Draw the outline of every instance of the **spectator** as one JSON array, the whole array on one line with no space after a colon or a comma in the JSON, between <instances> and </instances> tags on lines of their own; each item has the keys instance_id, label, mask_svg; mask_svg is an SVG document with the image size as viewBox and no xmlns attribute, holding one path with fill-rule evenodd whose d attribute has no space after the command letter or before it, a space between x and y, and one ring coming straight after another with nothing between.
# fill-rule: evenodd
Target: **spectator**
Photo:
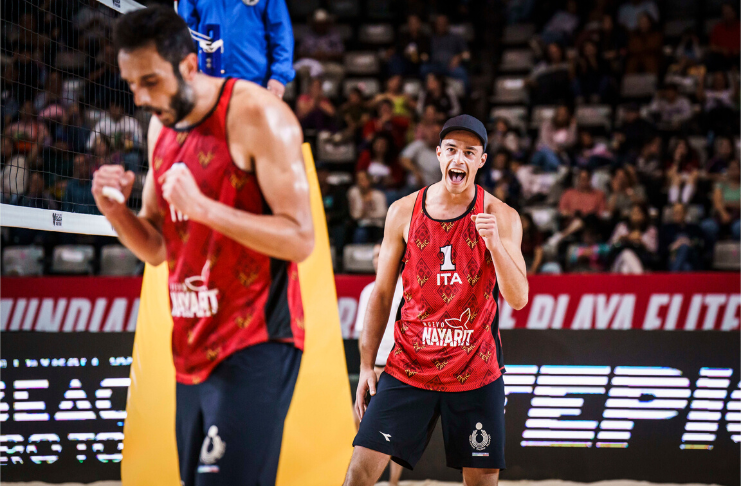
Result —
<instances>
[{"instance_id":1,"label":"spectator","mask_svg":"<svg viewBox=\"0 0 741 486\"><path fill-rule=\"evenodd\" d=\"M592 187L591 179L592 175L590 170L584 169L580 169L578 175L577 183L576 187L566 190L561 197L559 204L559 212L562 216L567 218L593 216L602 216L607 210L605 194L601 191Z\"/></svg>"},{"instance_id":2,"label":"spectator","mask_svg":"<svg viewBox=\"0 0 741 486\"><path fill-rule=\"evenodd\" d=\"M708 54L707 62L709 70L726 70L739 65L739 55L741 48L739 44L739 39L741 35L741 26L738 16L738 5L729 2L722 5L722 19L713 28L710 35L710 51Z\"/></svg>"},{"instance_id":3,"label":"spectator","mask_svg":"<svg viewBox=\"0 0 741 486\"><path fill-rule=\"evenodd\" d=\"M574 146L576 142L577 132L576 121L567 105L561 105L556 108L554 116L550 119L545 120L541 125L537 145L537 150L532 159L531 164L547 172L556 172L560 166L568 163L568 159L567 150Z\"/></svg>"},{"instance_id":4,"label":"spectator","mask_svg":"<svg viewBox=\"0 0 741 486\"><path fill-rule=\"evenodd\" d=\"M86 85L86 93L84 96L86 103L91 104L100 109L105 109L109 104L111 100L117 97L125 97L120 101L122 107L125 100L131 100L128 87L123 81L120 76L115 48L108 41L101 41L104 42L98 53L92 58L93 62L89 68L88 82ZM100 41L94 41L92 45L98 45ZM129 101L127 101L128 106L134 105Z\"/></svg>"},{"instance_id":5,"label":"spectator","mask_svg":"<svg viewBox=\"0 0 741 486\"><path fill-rule=\"evenodd\" d=\"M356 167L356 172L366 172L372 184L383 190L387 197L389 205L404 194L400 194L401 188L404 183L404 172L398 160L391 135L384 131L375 135L370 144L370 148L361 152Z\"/></svg>"},{"instance_id":6,"label":"spectator","mask_svg":"<svg viewBox=\"0 0 741 486\"><path fill-rule=\"evenodd\" d=\"M691 147L686 139L680 138L674 142L671 159L667 165L666 175L669 188L668 198L670 203L682 202L684 204L688 204L694 196L697 182L699 165L699 158L696 151Z\"/></svg>"},{"instance_id":7,"label":"spectator","mask_svg":"<svg viewBox=\"0 0 741 486\"><path fill-rule=\"evenodd\" d=\"M616 26L611 15L603 15L597 42L598 49L601 53L604 59L608 62L613 74L622 73L622 61L625 57L627 53L627 36L621 25Z\"/></svg>"},{"instance_id":8,"label":"spectator","mask_svg":"<svg viewBox=\"0 0 741 486\"><path fill-rule=\"evenodd\" d=\"M546 58L535 65L526 83L531 88L531 104L539 105L569 102L573 98L572 71L570 64L566 61L562 47L555 43L549 43L546 48Z\"/></svg>"},{"instance_id":9,"label":"spectator","mask_svg":"<svg viewBox=\"0 0 741 486\"><path fill-rule=\"evenodd\" d=\"M386 91L377 95L372 101L372 105L375 105L382 100L388 100L392 103L394 115L410 118L416 107L414 100L407 94L403 92L403 80L401 75L394 75L389 77L386 83Z\"/></svg>"},{"instance_id":10,"label":"spectator","mask_svg":"<svg viewBox=\"0 0 741 486\"><path fill-rule=\"evenodd\" d=\"M729 86L727 74L725 72L717 71L711 74L711 78L710 87L705 88L704 78L699 80L696 96L698 101L703 104L703 112L702 116L704 120L703 126L705 130L716 133L737 134L739 130L738 103L733 89Z\"/></svg>"},{"instance_id":11,"label":"spectator","mask_svg":"<svg viewBox=\"0 0 741 486\"><path fill-rule=\"evenodd\" d=\"M356 175L356 184L350 188L347 194L351 217L357 225L354 232L353 242L357 244L367 243L380 240L383 236L383 228L388 207L387 206L386 198L382 192L372 187L371 179L366 171L359 171Z\"/></svg>"},{"instance_id":12,"label":"spectator","mask_svg":"<svg viewBox=\"0 0 741 486\"><path fill-rule=\"evenodd\" d=\"M50 105L55 104L64 107L67 105L67 101L63 97L63 81L59 72L53 70L47 77L44 90L36 96L34 103L34 108L37 113L41 112Z\"/></svg>"},{"instance_id":13,"label":"spectator","mask_svg":"<svg viewBox=\"0 0 741 486\"><path fill-rule=\"evenodd\" d=\"M656 128L654 124L640 116L640 109L638 103L630 103L625 108L623 123L619 130L624 136L624 144L625 152L636 154L640 151L647 142L653 139L656 133Z\"/></svg>"},{"instance_id":14,"label":"spectator","mask_svg":"<svg viewBox=\"0 0 741 486\"><path fill-rule=\"evenodd\" d=\"M430 62L421 66L421 74L425 76L430 73L434 73L461 80L468 88L468 74L462 62L470 60L470 53L464 39L459 35L450 32L448 16L442 15L438 15L435 20L435 26L434 33L431 38L430 47Z\"/></svg>"},{"instance_id":15,"label":"spectator","mask_svg":"<svg viewBox=\"0 0 741 486\"><path fill-rule=\"evenodd\" d=\"M566 0L565 9L556 11L546 24L541 35L541 39L545 44L556 43L564 44L570 41L576 29L579 25L580 21L578 14L578 4L576 0Z\"/></svg>"},{"instance_id":16,"label":"spectator","mask_svg":"<svg viewBox=\"0 0 741 486\"><path fill-rule=\"evenodd\" d=\"M640 20L641 15L646 15L654 23L659 21L659 8L653 0L631 0L621 5L618 11L618 23L629 31L635 30L639 28Z\"/></svg>"},{"instance_id":17,"label":"spectator","mask_svg":"<svg viewBox=\"0 0 741 486\"><path fill-rule=\"evenodd\" d=\"M29 168L31 164L25 155L13 155L2 169L2 202L7 204L19 205L28 188L29 174Z\"/></svg>"},{"instance_id":18,"label":"spectator","mask_svg":"<svg viewBox=\"0 0 741 486\"><path fill-rule=\"evenodd\" d=\"M80 153L85 152L88 141L90 137L90 130L86 125L81 113L79 103L75 103L69 104L69 108L65 112L61 124L58 125L56 130L55 139L64 141L67 145L69 150L75 153Z\"/></svg>"},{"instance_id":19,"label":"spectator","mask_svg":"<svg viewBox=\"0 0 741 486\"><path fill-rule=\"evenodd\" d=\"M600 55L594 42L587 40L581 45L579 57L576 62L575 76L574 81L574 91L576 96L591 103L597 103L606 102L610 103L614 100L616 92L616 85L615 80L611 77L610 68L607 61Z\"/></svg>"},{"instance_id":20,"label":"spectator","mask_svg":"<svg viewBox=\"0 0 741 486\"><path fill-rule=\"evenodd\" d=\"M716 183L712 195L712 205L714 217L708 218L701 222L701 227L711 245L714 245L722 231L730 233L731 238L738 241L740 238L741 224L739 219L740 215L741 193L739 178L741 174L738 160L734 160L729 163L727 172L724 179Z\"/></svg>"},{"instance_id":21,"label":"spectator","mask_svg":"<svg viewBox=\"0 0 741 486\"><path fill-rule=\"evenodd\" d=\"M425 108L420 120L415 127L414 138L416 140L422 140L425 136L426 131L432 127L442 124L445 119L445 115L437 111L434 105L427 105Z\"/></svg>"},{"instance_id":22,"label":"spectator","mask_svg":"<svg viewBox=\"0 0 741 486\"><path fill-rule=\"evenodd\" d=\"M503 147L505 136L511 129L509 121L503 117L499 117L494 120L494 129L489 133L487 147L487 152L490 158L493 157L493 154Z\"/></svg>"},{"instance_id":23,"label":"spectator","mask_svg":"<svg viewBox=\"0 0 741 486\"><path fill-rule=\"evenodd\" d=\"M292 66L294 42L291 21L285 0L265 0L256 2L246 1L242 5L223 2L188 0L180 0L177 4L178 13L183 17L191 30L208 35L207 26L212 23L220 26L220 37L224 44L221 59L221 72L216 75L242 78L263 86L280 98L284 95L286 84L293 80L295 73ZM206 67L201 65L201 71Z\"/></svg>"},{"instance_id":24,"label":"spectator","mask_svg":"<svg viewBox=\"0 0 741 486\"><path fill-rule=\"evenodd\" d=\"M652 206L657 207L663 205L663 194L660 192L664 182L662 148L662 140L660 136L655 136L644 144L638 156L632 164L626 164L636 175L638 180L647 190L647 199Z\"/></svg>"},{"instance_id":25,"label":"spectator","mask_svg":"<svg viewBox=\"0 0 741 486\"><path fill-rule=\"evenodd\" d=\"M714 155L707 163L706 170L709 175L716 179L720 179L725 172L727 171L729 163L735 158L735 152L731 138L726 136L720 136L716 138L714 145Z\"/></svg>"},{"instance_id":26,"label":"spectator","mask_svg":"<svg viewBox=\"0 0 741 486\"><path fill-rule=\"evenodd\" d=\"M345 244L345 240L347 231L347 222L349 218L349 209L346 191L346 188L341 186L330 183L330 171L326 166L317 165L317 177L324 207L328 230L332 245L336 248L338 255L342 255Z\"/></svg>"},{"instance_id":27,"label":"spectator","mask_svg":"<svg viewBox=\"0 0 741 486\"><path fill-rule=\"evenodd\" d=\"M52 141L48 130L46 126L38 121L33 105L33 101L29 99L24 102L19 113L19 119L15 122L7 126L3 132L3 136L8 138L13 141L15 151L21 153L28 153L36 145L49 145Z\"/></svg>"},{"instance_id":28,"label":"spectator","mask_svg":"<svg viewBox=\"0 0 741 486\"><path fill-rule=\"evenodd\" d=\"M134 118L125 114L123 105L120 100L115 97L111 99L108 111L104 114L96 124L87 142L87 149L91 151L99 137L106 137L114 149L123 148L127 139L137 148L142 147L144 143L143 131L138 121Z\"/></svg>"},{"instance_id":29,"label":"spectator","mask_svg":"<svg viewBox=\"0 0 741 486\"><path fill-rule=\"evenodd\" d=\"M62 211L89 214L99 214L92 193L92 175L94 163L91 157L86 155L79 154L74 157L73 178L68 181L66 187L62 200Z\"/></svg>"},{"instance_id":30,"label":"spectator","mask_svg":"<svg viewBox=\"0 0 741 486\"><path fill-rule=\"evenodd\" d=\"M533 275L537 273L543 262L542 234L534 223L531 215L526 212L521 212L520 216L522 228L522 240L521 247L523 256L525 260L528 275Z\"/></svg>"},{"instance_id":31,"label":"spectator","mask_svg":"<svg viewBox=\"0 0 741 486\"><path fill-rule=\"evenodd\" d=\"M569 247L566 259L570 272L601 272L605 270L607 265L612 247L611 245L602 241L596 225L593 221L584 225L581 231L578 243ZM573 222L579 224L583 222L578 219Z\"/></svg>"},{"instance_id":32,"label":"spectator","mask_svg":"<svg viewBox=\"0 0 741 486\"><path fill-rule=\"evenodd\" d=\"M660 254L668 270L672 272L697 270L700 266L702 253L704 245L704 237L700 227L696 224L686 223L686 207L680 203L675 203L672 207L672 222L662 226L660 234Z\"/></svg>"},{"instance_id":33,"label":"spectator","mask_svg":"<svg viewBox=\"0 0 741 486\"><path fill-rule=\"evenodd\" d=\"M336 110L332 102L324 95L321 78L313 78L309 85L308 92L301 94L297 100L296 107L296 115L304 130L318 130L316 131L328 130L332 131L336 130L336 125L335 120Z\"/></svg>"},{"instance_id":34,"label":"spectator","mask_svg":"<svg viewBox=\"0 0 741 486\"><path fill-rule=\"evenodd\" d=\"M356 144L360 142L362 129L366 123L370 120L370 112L366 107L362 92L359 88L355 87L349 92L347 101L340 107L339 114L345 125L345 139L353 140Z\"/></svg>"},{"instance_id":35,"label":"spectator","mask_svg":"<svg viewBox=\"0 0 741 486\"><path fill-rule=\"evenodd\" d=\"M653 99L648 109L651 114L657 119L660 128L666 130L679 130L692 116L692 108L690 100L685 96L679 94L678 86L673 83L668 83Z\"/></svg>"},{"instance_id":36,"label":"spectator","mask_svg":"<svg viewBox=\"0 0 741 486\"><path fill-rule=\"evenodd\" d=\"M677 62L673 65L669 67L669 72L697 76L705 73L705 67L701 64L703 53L697 34L693 28L686 28L674 51L674 56Z\"/></svg>"},{"instance_id":37,"label":"spectator","mask_svg":"<svg viewBox=\"0 0 741 486\"><path fill-rule=\"evenodd\" d=\"M625 221L618 223L609 241L612 246L611 253L614 259L612 267L613 272L625 274L638 274L643 273L645 268L653 265L656 259L658 248L658 233L656 227L650 223L644 207L638 203L634 203L631 208L629 218Z\"/></svg>"},{"instance_id":38,"label":"spectator","mask_svg":"<svg viewBox=\"0 0 741 486\"><path fill-rule=\"evenodd\" d=\"M630 214L635 204L643 204L647 198L643 186L634 178L634 172L624 168L615 168L613 172L612 178L610 182L610 193L607 199L607 211L615 217L622 218L627 218Z\"/></svg>"},{"instance_id":39,"label":"spectator","mask_svg":"<svg viewBox=\"0 0 741 486\"><path fill-rule=\"evenodd\" d=\"M411 186L415 189L431 185L441 180L441 175L440 162L438 161L436 149L438 145L441 125L434 124L426 127L423 131L423 138L412 142L404 148L400 155L400 164L413 178Z\"/></svg>"},{"instance_id":40,"label":"spectator","mask_svg":"<svg viewBox=\"0 0 741 486\"><path fill-rule=\"evenodd\" d=\"M596 142L592 134L589 130L583 129L579 131L579 142L577 146L577 150L575 159L577 165L581 167L586 167L592 170L611 165L614 163L614 156L604 142Z\"/></svg>"},{"instance_id":41,"label":"spectator","mask_svg":"<svg viewBox=\"0 0 741 486\"><path fill-rule=\"evenodd\" d=\"M648 14L644 13L639 16L637 30L631 32L628 37L627 56L625 70L626 74L643 73L658 74L661 61L663 54L663 35L657 30L654 22Z\"/></svg>"},{"instance_id":42,"label":"spectator","mask_svg":"<svg viewBox=\"0 0 741 486\"><path fill-rule=\"evenodd\" d=\"M513 166L512 154L506 148L500 148L493 154L491 163L487 169L483 172L482 185L496 197L507 204L515 208L519 208L519 201L522 191L522 187L520 182L516 176L516 170Z\"/></svg>"},{"instance_id":43,"label":"spectator","mask_svg":"<svg viewBox=\"0 0 741 486\"><path fill-rule=\"evenodd\" d=\"M38 91L41 87L42 77L42 73L41 69L34 59L33 46L26 39L33 36L24 35L18 47L18 51L14 53L13 60L14 68L11 73L16 79L15 89L17 90L17 98L20 105L23 105L25 101L33 101Z\"/></svg>"},{"instance_id":44,"label":"spectator","mask_svg":"<svg viewBox=\"0 0 741 486\"><path fill-rule=\"evenodd\" d=\"M431 105L435 107L436 111L442 113L446 118L457 116L461 112L459 101L452 88L448 87L445 78L437 74L429 73L425 79L425 88L420 94L417 105L417 113L421 116L424 112L427 106Z\"/></svg>"},{"instance_id":45,"label":"spectator","mask_svg":"<svg viewBox=\"0 0 741 486\"><path fill-rule=\"evenodd\" d=\"M45 187L43 175L38 172L33 172L30 176L27 192L21 198L20 205L27 207L56 210L58 209L58 205L51 194L49 190Z\"/></svg>"},{"instance_id":46,"label":"spectator","mask_svg":"<svg viewBox=\"0 0 741 486\"><path fill-rule=\"evenodd\" d=\"M397 151L406 145L407 135L409 128L409 119L407 118L394 115L392 102L388 100L381 100L376 107L376 117L368 121L363 128L363 138L366 142L370 141L378 134L382 132L386 132L391 135L392 139L393 149Z\"/></svg>"},{"instance_id":47,"label":"spectator","mask_svg":"<svg viewBox=\"0 0 741 486\"><path fill-rule=\"evenodd\" d=\"M343 41L339 33L332 27L328 13L322 9L317 9L314 13L310 24L311 30L305 35L300 44L299 51L299 58L308 59L312 60L321 64L323 71L334 76L343 76L344 70L339 63L342 59L345 49ZM298 63L296 67L301 66Z\"/></svg>"},{"instance_id":48,"label":"spectator","mask_svg":"<svg viewBox=\"0 0 741 486\"><path fill-rule=\"evenodd\" d=\"M402 28L397 37L397 41L393 47L387 51L386 56L388 60L388 70L391 75L395 75L399 74L409 76L418 76L423 63L427 63L430 59L430 39L428 35L423 32L420 18L416 15L409 15L407 19L406 29Z\"/></svg>"}]
</instances>

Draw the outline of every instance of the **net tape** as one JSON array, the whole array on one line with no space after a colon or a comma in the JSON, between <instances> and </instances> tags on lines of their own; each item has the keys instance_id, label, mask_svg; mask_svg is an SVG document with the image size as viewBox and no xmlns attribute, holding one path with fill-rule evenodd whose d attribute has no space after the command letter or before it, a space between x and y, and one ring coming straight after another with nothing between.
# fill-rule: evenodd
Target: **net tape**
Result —
<instances>
[{"instance_id":1,"label":"net tape","mask_svg":"<svg viewBox=\"0 0 741 486\"><path fill-rule=\"evenodd\" d=\"M12 156L6 162L3 172L3 200L0 204L0 226L50 231L109 236L115 236L115 232L105 217L99 215L94 207L73 201L61 205L42 204L37 200L25 205L22 199L30 199L25 193L29 182L29 174L40 173L46 178L53 177L54 168L44 171L30 171L25 159L19 156ZM140 169L138 181L138 191L134 191L129 201L130 209L137 210L140 203L140 194L148 164L146 160L146 140L140 140L144 160L134 169ZM102 5L118 13L123 14L146 7L133 0L96 0ZM213 52L223 47L221 39L215 42L207 35L191 30L192 37L204 52ZM130 96L125 87L126 91L122 93L115 92L113 97ZM19 25L13 26L22 33L28 35L28 31ZM48 64L48 72L55 72L59 69ZM67 150L67 155L82 155L82 153ZM99 134L93 131L90 140L96 140ZM42 112L38 115L43 124L44 120L41 115L50 115ZM141 130L143 139L147 130ZM33 30L30 35L39 35ZM74 126L71 122L68 126ZM106 12L107 16L113 17Z\"/></svg>"}]
</instances>

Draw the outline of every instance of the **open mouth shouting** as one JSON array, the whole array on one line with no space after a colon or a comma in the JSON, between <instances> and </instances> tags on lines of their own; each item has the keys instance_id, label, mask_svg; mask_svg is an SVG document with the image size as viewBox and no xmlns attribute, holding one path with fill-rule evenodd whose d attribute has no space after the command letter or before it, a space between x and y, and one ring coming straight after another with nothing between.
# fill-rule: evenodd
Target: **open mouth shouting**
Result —
<instances>
[{"instance_id":1,"label":"open mouth shouting","mask_svg":"<svg viewBox=\"0 0 741 486\"><path fill-rule=\"evenodd\" d=\"M463 184L466 178L466 171L459 169L452 168L448 170L448 178L451 184L457 185L459 184Z\"/></svg>"}]
</instances>

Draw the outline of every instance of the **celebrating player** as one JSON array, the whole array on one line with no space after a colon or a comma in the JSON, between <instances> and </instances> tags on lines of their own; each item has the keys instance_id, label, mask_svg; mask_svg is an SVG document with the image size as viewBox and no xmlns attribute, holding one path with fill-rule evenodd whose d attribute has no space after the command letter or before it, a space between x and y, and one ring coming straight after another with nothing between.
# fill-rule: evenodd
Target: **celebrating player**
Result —
<instances>
[{"instance_id":1,"label":"celebrating player","mask_svg":"<svg viewBox=\"0 0 741 486\"><path fill-rule=\"evenodd\" d=\"M390 457L398 463L410 468L420 459L437 421L441 417L448 467L462 469L465 486L496 486L500 469L504 469L504 368L498 322L499 318L498 297L500 292L509 305L518 310L527 304L528 288L525 263L521 251L522 230L518 213L474 183L477 170L484 165L487 134L482 123L469 115L452 117L442 128L437 154L442 173L442 180L394 203L388 213L374 290L369 302L361 344L361 370L355 405L361 421L345 483L354 486L375 484ZM373 369L400 271L403 282L403 297L394 332L395 344L379 380Z\"/></svg>"},{"instance_id":2,"label":"celebrating player","mask_svg":"<svg viewBox=\"0 0 741 486\"><path fill-rule=\"evenodd\" d=\"M166 261L169 268L169 287L174 325L172 342L177 384L176 433L182 485L275 484L284 423L298 373L304 336L302 303L296 263L306 258L313 250L313 230L307 183L301 151L301 128L288 106L263 88L249 82L210 77L198 72L196 50L185 22L171 8L153 7L124 15L115 23L114 36L122 78L128 82L137 105L153 113L148 135L150 168L144 185L142 210L136 217L118 197L107 197L119 190L128 199L135 176L114 165L105 165L94 174L93 192L98 208L110 221L122 242L144 261L156 265Z\"/></svg>"}]
</instances>

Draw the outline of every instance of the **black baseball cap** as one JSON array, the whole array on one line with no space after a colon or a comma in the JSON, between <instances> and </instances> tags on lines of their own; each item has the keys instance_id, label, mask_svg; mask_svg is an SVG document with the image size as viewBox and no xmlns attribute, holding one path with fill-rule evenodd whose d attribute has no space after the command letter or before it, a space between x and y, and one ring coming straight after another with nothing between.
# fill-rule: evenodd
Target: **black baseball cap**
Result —
<instances>
[{"instance_id":1,"label":"black baseball cap","mask_svg":"<svg viewBox=\"0 0 741 486\"><path fill-rule=\"evenodd\" d=\"M471 132L481 140L484 152L486 152L487 144L487 132L483 123L473 116L463 114L449 119L444 125L440 133L440 144L447 134L452 131L463 130Z\"/></svg>"}]
</instances>

